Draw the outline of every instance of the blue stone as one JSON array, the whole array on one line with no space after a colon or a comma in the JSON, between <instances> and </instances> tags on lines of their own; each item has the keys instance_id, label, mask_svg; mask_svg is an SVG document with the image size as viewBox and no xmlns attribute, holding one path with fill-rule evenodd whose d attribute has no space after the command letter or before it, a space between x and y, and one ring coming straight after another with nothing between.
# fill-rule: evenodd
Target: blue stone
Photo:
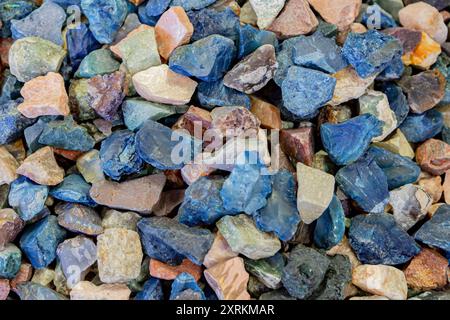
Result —
<instances>
[{"instance_id":1,"label":"blue stone","mask_svg":"<svg viewBox=\"0 0 450 320\"><path fill-rule=\"evenodd\" d=\"M57 219L54 215L50 215L31 225L26 228L20 240L20 246L23 251L34 268L41 269L46 267L53 262L56 257L56 250L58 245L65 239L67 232L58 225Z\"/></svg>"},{"instance_id":2,"label":"blue stone","mask_svg":"<svg viewBox=\"0 0 450 320\"><path fill-rule=\"evenodd\" d=\"M174 50L170 58L169 65L172 70L183 75L191 77L192 76L204 81L211 82L221 79L231 66L233 60L236 55L236 49L234 43L231 39L218 35L212 35L188 45L181 46Z\"/></svg>"},{"instance_id":3,"label":"blue stone","mask_svg":"<svg viewBox=\"0 0 450 320\"><path fill-rule=\"evenodd\" d=\"M30 151L30 152L34 152L44 146L38 142L40 136L42 132L46 126L46 122L40 117L37 122L32 125L28 127L24 130L24 135L27 146Z\"/></svg>"},{"instance_id":4,"label":"blue stone","mask_svg":"<svg viewBox=\"0 0 450 320\"><path fill-rule=\"evenodd\" d=\"M81 0L45 0L45 2L53 2L57 4L65 9L66 9L71 6L77 6L79 7L81 3Z\"/></svg>"},{"instance_id":5,"label":"blue stone","mask_svg":"<svg viewBox=\"0 0 450 320\"><path fill-rule=\"evenodd\" d=\"M69 300L64 296L48 287L30 281L20 282L22 283L17 284L16 292L20 299L24 301L33 301L62 300Z\"/></svg>"},{"instance_id":6,"label":"blue stone","mask_svg":"<svg viewBox=\"0 0 450 320\"><path fill-rule=\"evenodd\" d=\"M159 16L163 14L168 8L172 0L149 0L144 7L147 16Z\"/></svg>"},{"instance_id":7,"label":"blue stone","mask_svg":"<svg viewBox=\"0 0 450 320\"><path fill-rule=\"evenodd\" d=\"M79 23L76 28L70 28L67 30L66 37L67 48L71 64L73 70L77 70L82 60L91 52L97 49L101 48L101 44L97 41L92 33L86 24L82 23Z\"/></svg>"},{"instance_id":8,"label":"blue stone","mask_svg":"<svg viewBox=\"0 0 450 320\"><path fill-rule=\"evenodd\" d=\"M85 151L89 151L95 146L95 140L91 137L86 128L77 124L73 119L71 115L62 120L56 120L46 123L38 141L41 144L55 147L67 150Z\"/></svg>"},{"instance_id":9,"label":"blue stone","mask_svg":"<svg viewBox=\"0 0 450 320\"><path fill-rule=\"evenodd\" d=\"M185 226L174 219L163 217L151 217L142 219L137 224L137 228L144 248L144 252L150 257L167 263L176 264L180 264L183 259L187 258L197 265L201 265L207 252L208 252L214 239L213 235L209 230Z\"/></svg>"},{"instance_id":10,"label":"blue stone","mask_svg":"<svg viewBox=\"0 0 450 320\"><path fill-rule=\"evenodd\" d=\"M384 212L384 208L389 199L389 193L387 179L383 171L374 160L363 158L354 163L340 169L335 176L337 182L341 189L346 195L357 203L360 208L367 212L378 213Z\"/></svg>"},{"instance_id":11,"label":"blue stone","mask_svg":"<svg viewBox=\"0 0 450 320\"><path fill-rule=\"evenodd\" d=\"M338 124L326 123L321 125L320 129L321 139L325 150L332 161L338 165L346 165L359 159L367 149L372 139L382 134L382 122L380 121L374 116L370 114L363 114Z\"/></svg>"},{"instance_id":12,"label":"blue stone","mask_svg":"<svg viewBox=\"0 0 450 320\"><path fill-rule=\"evenodd\" d=\"M336 25L329 23L326 22L319 17L318 16L319 24L317 28L317 32L320 32L327 37L336 37L338 33L338 29Z\"/></svg>"},{"instance_id":13,"label":"blue stone","mask_svg":"<svg viewBox=\"0 0 450 320\"><path fill-rule=\"evenodd\" d=\"M0 2L0 19L4 25L0 29L0 38L7 38L11 36L11 29L10 31L11 24L11 20L16 19L21 19L25 17L37 8L33 1L21 0L4 0Z\"/></svg>"},{"instance_id":14,"label":"blue stone","mask_svg":"<svg viewBox=\"0 0 450 320\"><path fill-rule=\"evenodd\" d=\"M124 176L139 172L143 166L143 162L137 153L135 143L135 134L129 130L120 130L114 132L102 142L100 150L100 158L103 171L105 174L115 180L120 180Z\"/></svg>"},{"instance_id":15,"label":"blue stone","mask_svg":"<svg viewBox=\"0 0 450 320\"><path fill-rule=\"evenodd\" d=\"M377 76L376 80L382 81L386 81L398 79L401 77L404 71L404 65L400 54L396 55L393 59L381 73Z\"/></svg>"},{"instance_id":16,"label":"blue stone","mask_svg":"<svg viewBox=\"0 0 450 320\"><path fill-rule=\"evenodd\" d=\"M141 23L151 26L155 26L160 17L160 15L155 16L151 16L147 14L146 7L141 5L141 6L138 7L138 16Z\"/></svg>"},{"instance_id":17,"label":"blue stone","mask_svg":"<svg viewBox=\"0 0 450 320\"><path fill-rule=\"evenodd\" d=\"M125 20L128 13L127 0L82 0L81 5L84 15L89 19L89 27L97 41L103 44L109 44L113 42L116 35Z\"/></svg>"},{"instance_id":18,"label":"blue stone","mask_svg":"<svg viewBox=\"0 0 450 320\"><path fill-rule=\"evenodd\" d=\"M257 153L245 151L243 154L243 159L238 159L237 163L234 167L231 173L224 183L220 193L225 210L236 214L243 212L252 215L258 210L266 206L268 197L272 190L271 182L271 178L265 166L261 161Z\"/></svg>"},{"instance_id":19,"label":"blue stone","mask_svg":"<svg viewBox=\"0 0 450 320\"><path fill-rule=\"evenodd\" d=\"M58 185L54 187L50 190L50 195L56 199L72 203L78 203L90 206L96 206L96 203L90 198L89 192L91 187L84 179L81 175L77 174L72 174L65 177L63 181Z\"/></svg>"},{"instance_id":20,"label":"blue stone","mask_svg":"<svg viewBox=\"0 0 450 320\"><path fill-rule=\"evenodd\" d=\"M442 114L436 110L432 109L425 112L421 114L416 114L412 113L408 115L399 128L405 136L408 141L414 143L418 143L432 138L441 132L444 126L444 122Z\"/></svg>"},{"instance_id":21,"label":"blue stone","mask_svg":"<svg viewBox=\"0 0 450 320\"><path fill-rule=\"evenodd\" d=\"M8 101L4 103L0 104L0 145L11 143L22 136L24 129L36 122L36 119L29 119L25 117L18 111L17 106L24 101L21 97L20 99Z\"/></svg>"},{"instance_id":22,"label":"blue stone","mask_svg":"<svg viewBox=\"0 0 450 320\"><path fill-rule=\"evenodd\" d=\"M349 242L352 248L355 252L359 260L364 264L371 264L396 265L408 262L408 261L419 253L421 249L410 235L396 224L393 214L380 213L378 214L358 215L351 220L349 231Z\"/></svg>"},{"instance_id":23,"label":"blue stone","mask_svg":"<svg viewBox=\"0 0 450 320\"><path fill-rule=\"evenodd\" d=\"M309 68L333 74L345 68L349 64L342 58L341 48L336 43L335 39L326 37L321 32L317 32L310 36L301 36L295 43L293 47L292 57L295 64L306 68Z\"/></svg>"},{"instance_id":24,"label":"blue stone","mask_svg":"<svg viewBox=\"0 0 450 320\"><path fill-rule=\"evenodd\" d=\"M317 115L319 109L332 99L336 83L336 79L323 72L296 66L291 66L288 70L286 76L281 85L283 105L289 112L300 118L309 119Z\"/></svg>"},{"instance_id":25,"label":"blue stone","mask_svg":"<svg viewBox=\"0 0 450 320\"><path fill-rule=\"evenodd\" d=\"M398 25L394 18L377 4L367 6L367 9L363 13L360 21L370 29L384 29L391 28L399 26Z\"/></svg>"},{"instance_id":26,"label":"blue stone","mask_svg":"<svg viewBox=\"0 0 450 320\"><path fill-rule=\"evenodd\" d=\"M163 294L162 287L160 279L154 278L152 277L144 283L143 288L141 291L136 294L135 299L136 300L164 300L164 296Z\"/></svg>"},{"instance_id":27,"label":"blue stone","mask_svg":"<svg viewBox=\"0 0 450 320\"><path fill-rule=\"evenodd\" d=\"M194 28L194 32L191 38L191 41L196 41L214 34L221 35L237 42L240 25L239 18L228 6L225 10L220 11L213 9L206 8L198 11L192 11L188 12L188 17Z\"/></svg>"},{"instance_id":28,"label":"blue stone","mask_svg":"<svg viewBox=\"0 0 450 320\"><path fill-rule=\"evenodd\" d=\"M387 96L389 103L390 107L394 112L397 120L397 124L400 125L405 120L408 115L409 111L409 105L406 97L401 88L393 83L389 82L383 82L380 86L380 90Z\"/></svg>"},{"instance_id":29,"label":"blue stone","mask_svg":"<svg viewBox=\"0 0 450 320\"><path fill-rule=\"evenodd\" d=\"M182 293L187 290L191 290L199 295L200 299L202 300L206 300L206 298L202 290L198 285L193 276L188 273L182 273L177 276L172 284L171 292L170 296L170 300L176 300L178 296Z\"/></svg>"},{"instance_id":30,"label":"blue stone","mask_svg":"<svg viewBox=\"0 0 450 320\"><path fill-rule=\"evenodd\" d=\"M178 212L178 220L182 223L189 226L194 226L209 225L213 224L222 217L231 213L224 208L220 192L224 183L224 178L217 176L208 176L206 177L202 177L194 182L186 189L184 199Z\"/></svg>"},{"instance_id":31,"label":"blue stone","mask_svg":"<svg viewBox=\"0 0 450 320\"><path fill-rule=\"evenodd\" d=\"M300 217L297 208L296 183L293 174L286 170L279 170L272 178L272 192L267 201L267 205L254 214L254 219L257 227L261 230L267 232L274 232L280 240L287 241L291 239L297 230L297 227L300 221Z\"/></svg>"},{"instance_id":32,"label":"blue stone","mask_svg":"<svg viewBox=\"0 0 450 320\"><path fill-rule=\"evenodd\" d=\"M91 52L82 60L74 76L78 78L90 78L94 77L98 75L104 75L113 73L120 69L120 63L114 59L113 53L108 49L99 49Z\"/></svg>"},{"instance_id":33,"label":"blue stone","mask_svg":"<svg viewBox=\"0 0 450 320\"><path fill-rule=\"evenodd\" d=\"M18 81L16 77L10 73L9 69L5 69L5 70L1 76L3 80L1 81L0 86L0 105L8 102L8 101L17 99L21 97L20 92L20 91L22 87L22 83Z\"/></svg>"},{"instance_id":34,"label":"blue stone","mask_svg":"<svg viewBox=\"0 0 450 320\"><path fill-rule=\"evenodd\" d=\"M442 140L448 144L450 144L450 128L446 126L444 126L442 132Z\"/></svg>"},{"instance_id":35,"label":"blue stone","mask_svg":"<svg viewBox=\"0 0 450 320\"><path fill-rule=\"evenodd\" d=\"M223 79L213 82L200 82L197 88L197 97L199 101L201 106L207 109L211 110L216 107L233 106L242 106L249 109L251 104L250 98L245 94L231 88L226 87L223 83Z\"/></svg>"},{"instance_id":36,"label":"blue stone","mask_svg":"<svg viewBox=\"0 0 450 320\"><path fill-rule=\"evenodd\" d=\"M66 20L66 14L63 8L62 8L57 4L53 2L44 2L40 7L24 18L20 20L11 20L11 30L13 39L17 40L26 37L36 36L52 42L60 46L63 45L62 33L61 29Z\"/></svg>"},{"instance_id":37,"label":"blue stone","mask_svg":"<svg viewBox=\"0 0 450 320\"><path fill-rule=\"evenodd\" d=\"M260 30L250 25L247 24L239 27L238 50L238 60L246 56L254 51L261 46L267 44L272 45L276 50L278 47L278 41L276 37L275 33L268 31L264 30Z\"/></svg>"},{"instance_id":38,"label":"blue stone","mask_svg":"<svg viewBox=\"0 0 450 320\"><path fill-rule=\"evenodd\" d=\"M182 6L185 11L198 10L202 9L212 4L218 0L172 0L171 5L172 6Z\"/></svg>"},{"instance_id":39,"label":"blue stone","mask_svg":"<svg viewBox=\"0 0 450 320\"><path fill-rule=\"evenodd\" d=\"M370 30L365 33L360 34L356 33L350 33L347 38L342 51L344 57L354 68L360 77L365 78L369 77L384 70L388 66L389 66L393 59L402 54L402 47L398 40L392 36L374 30Z\"/></svg>"},{"instance_id":40,"label":"blue stone","mask_svg":"<svg viewBox=\"0 0 450 320\"><path fill-rule=\"evenodd\" d=\"M15 209L23 221L29 221L34 219L44 210L49 191L48 187L43 185L39 185L22 176L11 183L9 197L8 196L9 205Z\"/></svg>"},{"instance_id":41,"label":"blue stone","mask_svg":"<svg viewBox=\"0 0 450 320\"><path fill-rule=\"evenodd\" d=\"M20 249L13 244L7 244L0 252L0 278L11 279L15 277L18 272L20 268L22 255Z\"/></svg>"},{"instance_id":42,"label":"blue stone","mask_svg":"<svg viewBox=\"0 0 450 320\"><path fill-rule=\"evenodd\" d=\"M201 141L197 141L194 137L188 135L181 131L173 131L169 128L159 123L152 120L147 120L136 134L136 148L141 159L160 170L170 170L181 169L187 163L194 159L194 156L201 151Z\"/></svg>"},{"instance_id":43,"label":"blue stone","mask_svg":"<svg viewBox=\"0 0 450 320\"><path fill-rule=\"evenodd\" d=\"M339 199L334 195L333 198L329 206L325 212L320 216L316 223L316 226L314 230L314 244L318 247L324 249L328 249L340 243L343 238L345 231L345 216L343 208L341 203Z\"/></svg>"},{"instance_id":44,"label":"blue stone","mask_svg":"<svg viewBox=\"0 0 450 320\"><path fill-rule=\"evenodd\" d=\"M276 84L281 87L284 79L285 79L288 71L291 66L294 65L293 58L293 49L295 45L301 42L303 38L300 36L284 40L281 45L281 49L277 55L277 59L278 67L276 71L273 79Z\"/></svg>"},{"instance_id":45,"label":"blue stone","mask_svg":"<svg viewBox=\"0 0 450 320\"><path fill-rule=\"evenodd\" d=\"M373 146L368 149L366 156L369 159L373 159L386 175L388 184L389 190L395 189L407 184L416 182L421 172L420 167L415 162L408 158L378 147Z\"/></svg>"},{"instance_id":46,"label":"blue stone","mask_svg":"<svg viewBox=\"0 0 450 320\"><path fill-rule=\"evenodd\" d=\"M440 249L444 251L448 254L450 253L450 206L445 204L444 204L437 210L430 220L425 223L415 234L414 237L416 240L421 242L432 247Z\"/></svg>"}]
</instances>

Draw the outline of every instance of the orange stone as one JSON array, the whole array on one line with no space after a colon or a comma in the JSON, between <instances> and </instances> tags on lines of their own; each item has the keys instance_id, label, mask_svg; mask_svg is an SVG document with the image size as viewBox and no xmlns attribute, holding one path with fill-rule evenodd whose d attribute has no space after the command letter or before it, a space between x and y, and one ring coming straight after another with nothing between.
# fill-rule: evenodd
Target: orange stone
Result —
<instances>
[{"instance_id":1,"label":"orange stone","mask_svg":"<svg viewBox=\"0 0 450 320\"><path fill-rule=\"evenodd\" d=\"M259 99L255 97L251 97L251 107L250 111L260 120L262 128L271 129L281 129L282 127L280 109L273 105L269 103Z\"/></svg>"},{"instance_id":2,"label":"orange stone","mask_svg":"<svg viewBox=\"0 0 450 320\"><path fill-rule=\"evenodd\" d=\"M2 65L8 66L9 64L9 60L8 55L9 57L9 50L12 45L14 41L12 38L0 38L0 61Z\"/></svg>"},{"instance_id":3,"label":"orange stone","mask_svg":"<svg viewBox=\"0 0 450 320\"><path fill-rule=\"evenodd\" d=\"M359 23L353 23L350 27L350 32L357 33L363 33L367 32L367 29L363 24Z\"/></svg>"},{"instance_id":4,"label":"orange stone","mask_svg":"<svg viewBox=\"0 0 450 320\"><path fill-rule=\"evenodd\" d=\"M54 153L59 155L65 158L70 160L75 161L82 155L85 153L81 151L72 150L68 150L57 148L53 148Z\"/></svg>"},{"instance_id":5,"label":"orange stone","mask_svg":"<svg viewBox=\"0 0 450 320\"><path fill-rule=\"evenodd\" d=\"M27 118L34 118L47 115L59 115L66 116L70 114L70 111L68 103L69 99L65 87L63 77L58 73L50 72L46 75L37 77L25 83L20 92L25 101L18 106L18 110Z\"/></svg>"},{"instance_id":6,"label":"orange stone","mask_svg":"<svg viewBox=\"0 0 450 320\"><path fill-rule=\"evenodd\" d=\"M435 250L424 248L418 255L414 257L404 272L409 287L419 290L431 290L444 287L447 283L447 274L448 260L441 255Z\"/></svg>"},{"instance_id":7,"label":"orange stone","mask_svg":"<svg viewBox=\"0 0 450 320\"><path fill-rule=\"evenodd\" d=\"M150 259L149 266L150 275L156 278L167 280L174 280L179 274L184 273L188 273L194 277L197 282L200 279L202 274L202 267L195 264L188 259L184 259L180 265L174 266L169 265L155 259Z\"/></svg>"},{"instance_id":8,"label":"orange stone","mask_svg":"<svg viewBox=\"0 0 450 320\"><path fill-rule=\"evenodd\" d=\"M421 40L417 46L413 51L402 56L402 60L405 65L412 65L419 68L423 69L427 69L436 62L438 57L441 53L441 47L439 43L435 41L429 36L424 32L422 32Z\"/></svg>"},{"instance_id":9,"label":"orange stone","mask_svg":"<svg viewBox=\"0 0 450 320\"><path fill-rule=\"evenodd\" d=\"M417 148L416 153L416 161L424 171L428 172L434 175L441 175L450 169L450 145L449 145L443 141L434 139L429 139Z\"/></svg>"},{"instance_id":10,"label":"orange stone","mask_svg":"<svg viewBox=\"0 0 450 320\"><path fill-rule=\"evenodd\" d=\"M155 26L156 38L160 55L167 60L170 56L174 49L181 45L189 43L191 37L193 33L194 29L186 13L183 8L179 6L171 7L171 8L164 13L162 15Z\"/></svg>"},{"instance_id":11,"label":"orange stone","mask_svg":"<svg viewBox=\"0 0 450 320\"><path fill-rule=\"evenodd\" d=\"M18 162L16 160L8 151L4 146L0 146L0 185L5 184L9 184L16 179L17 179L17 176L16 171L19 166Z\"/></svg>"},{"instance_id":12,"label":"orange stone","mask_svg":"<svg viewBox=\"0 0 450 320\"><path fill-rule=\"evenodd\" d=\"M347 29L355 20L359 14L362 3L362 0L341 0L337 1L329 0L307 0L310 4L321 16L326 22L336 25L340 31Z\"/></svg>"},{"instance_id":13,"label":"orange stone","mask_svg":"<svg viewBox=\"0 0 450 320\"><path fill-rule=\"evenodd\" d=\"M29 281L31 280L33 273L33 269L31 264L27 263L22 263L18 272L14 278L10 281L10 287L14 292L18 284Z\"/></svg>"},{"instance_id":14,"label":"orange stone","mask_svg":"<svg viewBox=\"0 0 450 320\"><path fill-rule=\"evenodd\" d=\"M442 195L443 190L442 183L442 179L439 175L434 177L420 179L418 183L432 198L434 204L435 203L439 201Z\"/></svg>"}]
</instances>

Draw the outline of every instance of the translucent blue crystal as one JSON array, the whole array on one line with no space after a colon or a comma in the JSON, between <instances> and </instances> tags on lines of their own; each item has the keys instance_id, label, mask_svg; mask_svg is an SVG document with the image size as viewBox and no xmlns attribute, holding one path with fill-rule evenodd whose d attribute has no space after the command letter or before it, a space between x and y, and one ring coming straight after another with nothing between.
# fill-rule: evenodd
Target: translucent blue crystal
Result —
<instances>
[{"instance_id":1,"label":"translucent blue crystal","mask_svg":"<svg viewBox=\"0 0 450 320\"><path fill-rule=\"evenodd\" d=\"M316 226L314 230L314 243L318 248L328 249L338 244L342 239L344 235L345 231L345 216L343 208L341 203L339 199L334 195L333 198L329 206L325 212L320 216L316 223Z\"/></svg>"}]
</instances>

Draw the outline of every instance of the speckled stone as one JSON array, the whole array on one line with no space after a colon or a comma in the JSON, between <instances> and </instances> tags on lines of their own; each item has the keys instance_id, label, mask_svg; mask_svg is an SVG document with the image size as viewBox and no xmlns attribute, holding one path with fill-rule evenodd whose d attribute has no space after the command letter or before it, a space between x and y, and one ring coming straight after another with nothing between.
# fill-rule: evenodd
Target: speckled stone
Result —
<instances>
[{"instance_id":1,"label":"speckled stone","mask_svg":"<svg viewBox=\"0 0 450 320\"><path fill-rule=\"evenodd\" d=\"M0 26L0 36L5 38L11 36L11 32L10 28L12 19L21 19L25 17L30 13L37 8L36 4L32 1L12 0L8 1L3 1L0 5L0 20L2 23Z\"/></svg>"},{"instance_id":2,"label":"speckled stone","mask_svg":"<svg viewBox=\"0 0 450 320\"><path fill-rule=\"evenodd\" d=\"M35 119L29 119L25 117L18 111L17 106L24 101L21 98L16 100L11 100L0 104L0 144L3 145L14 141L22 136L25 129L36 121Z\"/></svg>"},{"instance_id":3,"label":"speckled stone","mask_svg":"<svg viewBox=\"0 0 450 320\"><path fill-rule=\"evenodd\" d=\"M282 254L278 253L271 257L257 260L245 259L245 264L246 270L265 286L271 289L277 289L282 286L281 281L283 269L285 265L285 258Z\"/></svg>"},{"instance_id":4,"label":"speckled stone","mask_svg":"<svg viewBox=\"0 0 450 320\"><path fill-rule=\"evenodd\" d=\"M116 301L121 300L129 300L131 294L131 290L124 284L102 284L98 286L90 282L86 281L79 281L70 292L70 300L112 300Z\"/></svg>"},{"instance_id":5,"label":"speckled stone","mask_svg":"<svg viewBox=\"0 0 450 320\"><path fill-rule=\"evenodd\" d=\"M0 250L3 250L8 243L13 242L18 234L20 233L24 226L24 222L14 210L10 209L0 209Z\"/></svg>"},{"instance_id":6,"label":"speckled stone","mask_svg":"<svg viewBox=\"0 0 450 320\"><path fill-rule=\"evenodd\" d=\"M434 175L441 175L445 173L450 167L450 145L440 140L433 139L429 139L418 147L416 150L416 161L424 171L428 172Z\"/></svg>"},{"instance_id":7,"label":"speckled stone","mask_svg":"<svg viewBox=\"0 0 450 320\"><path fill-rule=\"evenodd\" d=\"M277 0L270 3L266 1L260 0L249 0L250 3L256 15L258 27L261 29L265 29L269 27L276 18L283 8L285 4L285 0Z\"/></svg>"},{"instance_id":8,"label":"speckled stone","mask_svg":"<svg viewBox=\"0 0 450 320\"><path fill-rule=\"evenodd\" d=\"M15 246L14 244L10 243L5 246L5 248L0 251L0 277L10 279L14 278L19 271L22 255L20 249Z\"/></svg>"},{"instance_id":9,"label":"speckled stone","mask_svg":"<svg viewBox=\"0 0 450 320\"><path fill-rule=\"evenodd\" d=\"M39 185L32 182L25 177L20 177L12 183L9 193L8 198L9 205L15 209L23 221L32 221L38 218L42 215L45 208L45 203L47 199L49 191L48 186Z\"/></svg>"},{"instance_id":10,"label":"speckled stone","mask_svg":"<svg viewBox=\"0 0 450 320\"><path fill-rule=\"evenodd\" d=\"M183 7L185 11L195 10L199 10L211 5L216 1L213 0L172 0L171 5L172 6L179 6Z\"/></svg>"},{"instance_id":11,"label":"speckled stone","mask_svg":"<svg viewBox=\"0 0 450 320\"><path fill-rule=\"evenodd\" d=\"M197 11L192 11L188 12L189 19L193 26L193 30L192 41L196 41L214 34L221 35L234 41L238 41L238 34L240 26L239 23L239 19L235 12L230 7L226 7L222 10L213 8L207 8Z\"/></svg>"},{"instance_id":12,"label":"speckled stone","mask_svg":"<svg viewBox=\"0 0 450 320\"><path fill-rule=\"evenodd\" d=\"M94 209L85 206L80 204L68 203L61 203L56 206L55 211L58 216L58 224L65 228L73 232L80 233L88 235L98 235L102 233L103 229L101 224L101 220L99 216Z\"/></svg>"},{"instance_id":13,"label":"speckled stone","mask_svg":"<svg viewBox=\"0 0 450 320\"><path fill-rule=\"evenodd\" d=\"M98 49L91 52L83 58L75 74L75 77L82 78L91 78L98 75L103 75L115 72L115 71L119 70L120 64L117 60L115 60L110 50L106 49Z\"/></svg>"},{"instance_id":14,"label":"speckled stone","mask_svg":"<svg viewBox=\"0 0 450 320\"><path fill-rule=\"evenodd\" d=\"M404 272L408 286L417 290L423 291L443 288L447 283L447 274L448 260L436 251L426 248L425 248L415 257L414 257Z\"/></svg>"},{"instance_id":15,"label":"speckled stone","mask_svg":"<svg viewBox=\"0 0 450 320\"><path fill-rule=\"evenodd\" d=\"M16 173L17 168L19 167L19 163L17 161L8 151L5 147L1 146L0 147L0 184L9 184L13 181L18 177Z\"/></svg>"}]
</instances>

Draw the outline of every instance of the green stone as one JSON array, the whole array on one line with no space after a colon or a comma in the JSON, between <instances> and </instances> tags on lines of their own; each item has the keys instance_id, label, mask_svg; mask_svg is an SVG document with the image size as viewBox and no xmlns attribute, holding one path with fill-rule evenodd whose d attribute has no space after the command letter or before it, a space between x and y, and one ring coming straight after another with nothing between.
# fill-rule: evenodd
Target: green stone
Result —
<instances>
[{"instance_id":1,"label":"green stone","mask_svg":"<svg viewBox=\"0 0 450 320\"><path fill-rule=\"evenodd\" d=\"M248 272L256 277L262 283L269 288L273 289L277 289L281 287L281 281L282 273L284 266L284 260L280 253L273 257L264 259L256 260L245 259L245 268Z\"/></svg>"},{"instance_id":2,"label":"green stone","mask_svg":"<svg viewBox=\"0 0 450 320\"><path fill-rule=\"evenodd\" d=\"M117 60L114 59L112 54L110 50L106 49L98 49L88 54L82 61L75 75L76 77L81 78L91 78L97 75L103 75L112 73L119 70L120 64Z\"/></svg>"},{"instance_id":3,"label":"green stone","mask_svg":"<svg viewBox=\"0 0 450 320\"><path fill-rule=\"evenodd\" d=\"M81 121L91 120L97 118L94 109L90 107L89 85L89 79L75 79L71 81L69 89L69 103L71 111L75 118Z\"/></svg>"},{"instance_id":4,"label":"green stone","mask_svg":"<svg viewBox=\"0 0 450 320\"><path fill-rule=\"evenodd\" d=\"M6 245L4 249L0 251L0 278L12 279L16 275L20 268L22 255L20 249L15 246L15 245L10 243Z\"/></svg>"},{"instance_id":5,"label":"green stone","mask_svg":"<svg viewBox=\"0 0 450 320\"><path fill-rule=\"evenodd\" d=\"M374 0L374 3L378 4L379 6L393 16L394 19L398 21L399 19L399 12L404 6L403 1L401 0Z\"/></svg>"},{"instance_id":6,"label":"green stone","mask_svg":"<svg viewBox=\"0 0 450 320\"><path fill-rule=\"evenodd\" d=\"M252 297L259 298L261 295L270 291L271 290L267 287L260 281L255 277L251 275L250 274L249 279L247 286L247 290Z\"/></svg>"},{"instance_id":7,"label":"green stone","mask_svg":"<svg viewBox=\"0 0 450 320\"><path fill-rule=\"evenodd\" d=\"M4 185L0 185L0 209L5 208L6 205L7 207L7 203L9 191L9 185L7 184L2 184Z\"/></svg>"}]
</instances>

